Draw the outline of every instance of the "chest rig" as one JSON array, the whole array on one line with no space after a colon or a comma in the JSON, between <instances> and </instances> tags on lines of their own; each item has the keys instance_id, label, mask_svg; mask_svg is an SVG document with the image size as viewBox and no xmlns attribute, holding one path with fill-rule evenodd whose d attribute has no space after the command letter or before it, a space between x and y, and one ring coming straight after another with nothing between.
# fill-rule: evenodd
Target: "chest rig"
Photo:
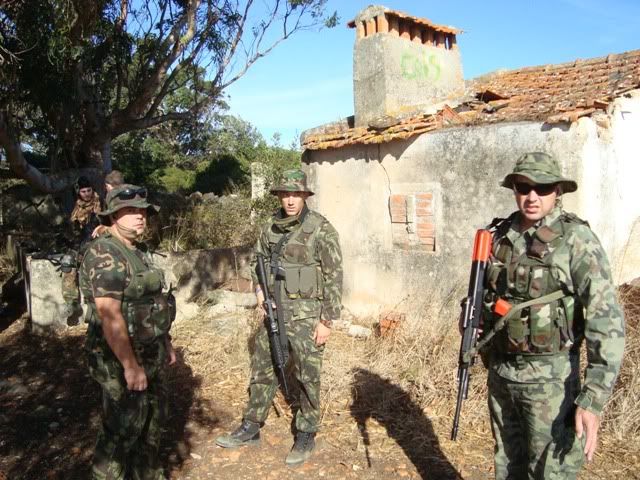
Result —
<instances>
[{"instance_id":1,"label":"chest rig","mask_svg":"<svg viewBox=\"0 0 640 480\"><path fill-rule=\"evenodd\" d=\"M563 281L567 273L560 272L559 263L568 264L567 258L559 258L568 254L565 244L568 233L575 225L587 223L572 215L564 213L552 224L539 227L527 241L525 251L518 255L506 234L512 222L513 217L499 223L494 234L493 257L486 276L487 284L484 306L485 330L494 334L493 347L498 353L534 355L554 354L570 348L574 344L576 335L575 326L584 323L576 321L583 318L582 307L576 296L572 286ZM503 328L498 331L491 332L500 319L493 312L493 307L499 297L514 305L528 303L527 307L522 309L518 315L510 316Z\"/></svg>"},{"instance_id":2,"label":"chest rig","mask_svg":"<svg viewBox=\"0 0 640 480\"><path fill-rule=\"evenodd\" d=\"M153 266L149 255L146 251L143 259L112 236L108 234L100 237L97 241L102 242L107 242L119 252L126 260L130 280L123 292L122 312L127 324L128 333L134 342L142 345L149 344L168 333L176 313L175 301L171 293L162 293L165 286L163 270Z\"/></svg>"},{"instance_id":3,"label":"chest rig","mask_svg":"<svg viewBox=\"0 0 640 480\"><path fill-rule=\"evenodd\" d=\"M322 298L323 285L321 267L316 251L316 242L319 230L324 220L321 216L309 210L304 217L301 225L294 227L292 232L284 233L274 226L269 230L268 237L272 257L271 258L272 272L281 272L283 290L281 297L282 301L287 302L310 300L317 300ZM269 275L269 288L274 290L276 281L276 274Z\"/></svg>"}]
</instances>

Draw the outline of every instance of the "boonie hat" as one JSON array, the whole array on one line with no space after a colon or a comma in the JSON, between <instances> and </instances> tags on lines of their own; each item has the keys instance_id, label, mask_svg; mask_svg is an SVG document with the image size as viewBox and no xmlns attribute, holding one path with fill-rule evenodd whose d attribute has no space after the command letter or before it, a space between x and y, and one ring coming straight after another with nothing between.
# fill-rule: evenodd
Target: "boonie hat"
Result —
<instances>
[{"instance_id":1,"label":"boonie hat","mask_svg":"<svg viewBox=\"0 0 640 480\"><path fill-rule=\"evenodd\" d=\"M506 175L500 185L511 190L513 187L514 178L518 175L525 177L535 184L561 184L563 193L569 193L577 190L577 183L573 180L562 176L559 164L552 156L542 152L530 152L522 155L517 160L512 173Z\"/></svg>"},{"instance_id":2,"label":"boonie hat","mask_svg":"<svg viewBox=\"0 0 640 480\"><path fill-rule=\"evenodd\" d=\"M278 185L270 189L270 193L275 194L278 192L306 192L313 196L314 192L307 187L307 176L301 169L291 169L283 172Z\"/></svg>"},{"instance_id":3,"label":"boonie hat","mask_svg":"<svg viewBox=\"0 0 640 480\"><path fill-rule=\"evenodd\" d=\"M149 214L157 213L161 207L152 204L147 201L147 192L146 188L129 184L125 184L116 187L109 192L106 197L106 209L98 214L103 222L107 224L109 223L108 217L121 209L127 207L146 209Z\"/></svg>"}]
</instances>

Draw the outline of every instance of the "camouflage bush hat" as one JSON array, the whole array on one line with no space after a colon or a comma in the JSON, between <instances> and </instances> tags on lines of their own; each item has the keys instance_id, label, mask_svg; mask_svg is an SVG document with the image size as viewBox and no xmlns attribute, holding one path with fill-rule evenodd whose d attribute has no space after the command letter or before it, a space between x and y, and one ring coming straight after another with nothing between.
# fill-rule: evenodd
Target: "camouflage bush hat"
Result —
<instances>
[{"instance_id":1,"label":"camouflage bush hat","mask_svg":"<svg viewBox=\"0 0 640 480\"><path fill-rule=\"evenodd\" d=\"M160 207L149 203L147 200L147 192L146 188L128 184L124 184L116 187L107 194L106 199L106 209L98 214L105 225L110 223L109 216L121 209L127 207L131 207L147 209L148 214L158 213Z\"/></svg>"},{"instance_id":2,"label":"camouflage bush hat","mask_svg":"<svg viewBox=\"0 0 640 480\"><path fill-rule=\"evenodd\" d=\"M291 170L287 170L283 172L279 182L275 187L271 188L270 193L275 194L278 192L306 192L313 196L314 192L309 189L307 185L307 176L301 169L293 169Z\"/></svg>"},{"instance_id":3,"label":"camouflage bush hat","mask_svg":"<svg viewBox=\"0 0 640 480\"><path fill-rule=\"evenodd\" d=\"M556 159L545 153L539 152L530 152L525 154L517 159L513 172L505 176L500 185L504 187L512 190L514 178L518 175L522 176L537 184L550 184L557 183L561 185L563 193L569 193L577 190L577 184L575 181L562 176L559 164Z\"/></svg>"}]
</instances>

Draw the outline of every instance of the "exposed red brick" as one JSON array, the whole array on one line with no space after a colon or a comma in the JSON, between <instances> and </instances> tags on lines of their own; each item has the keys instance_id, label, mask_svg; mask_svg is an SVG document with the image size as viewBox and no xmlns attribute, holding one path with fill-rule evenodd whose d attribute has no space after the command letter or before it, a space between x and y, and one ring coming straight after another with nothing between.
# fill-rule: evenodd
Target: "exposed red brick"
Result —
<instances>
[{"instance_id":1,"label":"exposed red brick","mask_svg":"<svg viewBox=\"0 0 640 480\"><path fill-rule=\"evenodd\" d=\"M372 35L376 33L376 19L372 18L366 21L366 35L367 37Z\"/></svg>"},{"instance_id":2,"label":"exposed red brick","mask_svg":"<svg viewBox=\"0 0 640 480\"><path fill-rule=\"evenodd\" d=\"M429 215L433 214L433 208L431 208L431 203L417 202L416 203L416 215Z\"/></svg>"},{"instance_id":3,"label":"exposed red brick","mask_svg":"<svg viewBox=\"0 0 640 480\"><path fill-rule=\"evenodd\" d=\"M386 16L383 14L381 14L376 17L376 22L377 32L380 33L385 33L389 32L389 21L388 23Z\"/></svg>"},{"instance_id":4,"label":"exposed red brick","mask_svg":"<svg viewBox=\"0 0 640 480\"><path fill-rule=\"evenodd\" d=\"M432 200L433 196L433 194L431 193L418 193L414 196L419 200Z\"/></svg>"},{"instance_id":5,"label":"exposed red brick","mask_svg":"<svg viewBox=\"0 0 640 480\"><path fill-rule=\"evenodd\" d=\"M433 223L433 215L431 214L423 214L420 212L416 212L416 216L415 219L416 223L424 224L427 223Z\"/></svg>"},{"instance_id":6,"label":"exposed red brick","mask_svg":"<svg viewBox=\"0 0 640 480\"><path fill-rule=\"evenodd\" d=\"M401 11L387 10L385 13L390 22L392 18L399 19L403 19L415 24L418 24L442 32L455 35L461 33L461 30L454 27L436 24L425 18L421 18L408 15ZM354 28L356 22L353 20L346 23L350 28Z\"/></svg>"},{"instance_id":7,"label":"exposed red brick","mask_svg":"<svg viewBox=\"0 0 640 480\"><path fill-rule=\"evenodd\" d=\"M435 245L435 238L431 236L429 237L419 237L419 240L420 244L425 245Z\"/></svg>"},{"instance_id":8,"label":"exposed red brick","mask_svg":"<svg viewBox=\"0 0 640 480\"><path fill-rule=\"evenodd\" d=\"M394 194L390 195L390 203L393 204L402 205L406 205L406 195L397 194Z\"/></svg>"},{"instance_id":9,"label":"exposed red brick","mask_svg":"<svg viewBox=\"0 0 640 480\"><path fill-rule=\"evenodd\" d=\"M418 237L434 237L435 235L435 228L434 224L430 223L418 223L416 227L416 232Z\"/></svg>"}]
</instances>

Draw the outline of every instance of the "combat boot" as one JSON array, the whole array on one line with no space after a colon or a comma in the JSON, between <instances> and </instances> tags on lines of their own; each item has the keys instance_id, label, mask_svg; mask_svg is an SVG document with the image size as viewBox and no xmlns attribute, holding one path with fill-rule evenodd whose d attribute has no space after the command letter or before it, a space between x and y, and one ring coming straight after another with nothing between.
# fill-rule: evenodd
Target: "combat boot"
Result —
<instances>
[{"instance_id":1,"label":"combat boot","mask_svg":"<svg viewBox=\"0 0 640 480\"><path fill-rule=\"evenodd\" d=\"M252 422L248 420L243 420L240 426L235 430L232 433L220 436L215 441L217 445L226 448L233 448L245 445L250 445L258 443L260 439L260 424Z\"/></svg>"},{"instance_id":2,"label":"combat boot","mask_svg":"<svg viewBox=\"0 0 640 480\"><path fill-rule=\"evenodd\" d=\"M289 466L295 466L304 463L311 455L315 447L315 432L298 432L296 436L294 444L291 450L287 456L285 462Z\"/></svg>"}]
</instances>

